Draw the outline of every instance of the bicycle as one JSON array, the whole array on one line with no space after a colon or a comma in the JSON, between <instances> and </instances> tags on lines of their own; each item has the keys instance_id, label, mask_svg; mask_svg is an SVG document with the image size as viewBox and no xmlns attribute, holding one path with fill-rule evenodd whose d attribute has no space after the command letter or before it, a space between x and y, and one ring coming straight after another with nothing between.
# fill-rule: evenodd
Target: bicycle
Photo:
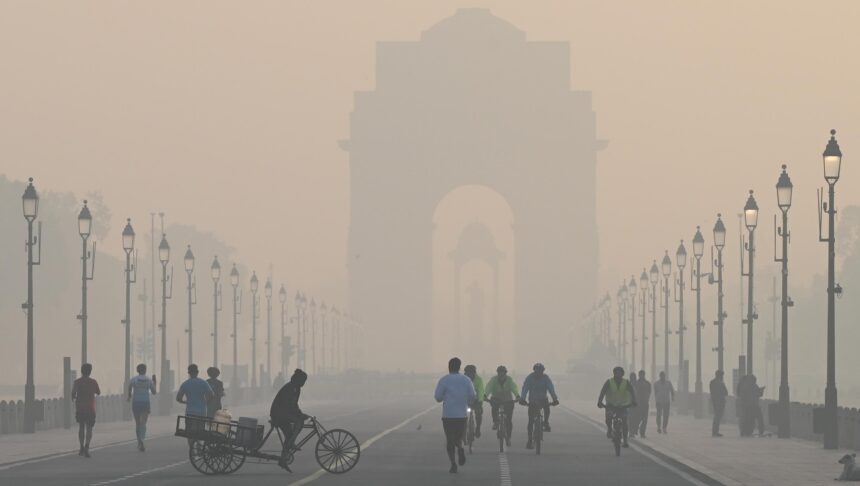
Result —
<instances>
[{"instance_id":1,"label":"bicycle","mask_svg":"<svg viewBox=\"0 0 860 486\"><path fill-rule=\"evenodd\" d=\"M476 423L475 418L475 413L473 407L469 406L467 410L468 410L469 414L467 422L465 437L465 442L468 447L469 453L472 454L473 450L473 445L475 438Z\"/></svg>"},{"instance_id":2,"label":"bicycle","mask_svg":"<svg viewBox=\"0 0 860 486\"><path fill-rule=\"evenodd\" d=\"M623 432L623 419L622 412L631 407L631 405L620 406L602 405L610 415L610 423L612 428L611 433L616 456L620 456Z\"/></svg>"},{"instance_id":3,"label":"bicycle","mask_svg":"<svg viewBox=\"0 0 860 486\"><path fill-rule=\"evenodd\" d=\"M509 400L505 401L492 399L494 400L485 400L493 405L494 403L498 405L498 422L497 437L499 441L499 452L503 453L506 445L510 447L510 438L511 432L508 428L508 418L506 415L504 405L517 403L515 400Z\"/></svg>"},{"instance_id":4,"label":"bicycle","mask_svg":"<svg viewBox=\"0 0 860 486\"><path fill-rule=\"evenodd\" d=\"M356 466L360 456L360 445L353 434L343 429L326 430L314 417L310 417L308 422L301 425L302 429L310 430L300 441L289 447L285 447L285 443L288 439L277 426L271 423L268 432L264 435L264 425L259 425L251 427L242 425L235 421L224 423L206 417L194 416L178 416L175 435L189 440L189 460L194 468L199 472L206 475L230 474L236 471L245 463L247 458L257 459L257 463L273 462L288 466L294 461L294 454L313 438L317 438L315 449L316 460L322 469L333 474L344 474ZM262 448L275 430L281 445L281 451L263 451Z\"/></svg>"},{"instance_id":5,"label":"bicycle","mask_svg":"<svg viewBox=\"0 0 860 486\"><path fill-rule=\"evenodd\" d=\"M531 403L539 404L538 408L538 412L535 416L533 421L532 438L537 456L541 454L541 446L544 430L544 406L549 402L544 399L529 403L526 404L531 406ZM555 406L557 403L549 403L550 406Z\"/></svg>"}]
</instances>

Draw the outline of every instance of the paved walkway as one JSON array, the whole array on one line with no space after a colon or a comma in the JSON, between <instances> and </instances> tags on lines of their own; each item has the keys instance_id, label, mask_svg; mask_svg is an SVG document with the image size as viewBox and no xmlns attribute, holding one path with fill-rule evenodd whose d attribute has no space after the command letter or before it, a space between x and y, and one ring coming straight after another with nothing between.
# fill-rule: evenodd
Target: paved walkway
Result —
<instances>
[{"instance_id":1,"label":"paved walkway","mask_svg":"<svg viewBox=\"0 0 860 486\"><path fill-rule=\"evenodd\" d=\"M33 434L7 434L0 436L0 470L11 463L36 460L46 457L74 454L78 453L77 423L73 423L71 429L58 428L37 432ZM136 443L134 421L122 422L123 421L100 424L96 422L91 447L93 451L108 446L126 443L131 444ZM176 414L168 416L150 416L147 426L147 440L174 434L176 423ZM234 416L264 417L268 415L269 403L259 405L243 405L231 410Z\"/></svg>"},{"instance_id":2,"label":"paved walkway","mask_svg":"<svg viewBox=\"0 0 860 486\"><path fill-rule=\"evenodd\" d=\"M834 480L840 473L843 467L836 462L846 453L854 452L842 450L832 451L824 450L820 444L798 439L758 438L740 438L737 427L733 424L724 424L722 428L723 438L711 438L711 419L695 419L690 416L672 415L669 420L669 435L657 435L653 407L645 439L634 439L637 443L683 464L726 485L777 485L784 486L842 484ZM603 423L603 411L596 408L595 402L577 402L570 405L575 411Z\"/></svg>"}]
</instances>

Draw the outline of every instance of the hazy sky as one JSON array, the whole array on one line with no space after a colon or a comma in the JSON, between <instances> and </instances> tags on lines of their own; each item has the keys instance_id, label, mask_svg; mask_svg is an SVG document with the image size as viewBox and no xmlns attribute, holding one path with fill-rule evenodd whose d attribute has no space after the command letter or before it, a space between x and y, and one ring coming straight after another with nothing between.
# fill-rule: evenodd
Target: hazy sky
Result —
<instances>
[{"instance_id":1,"label":"hazy sky","mask_svg":"<svg viewBox=\"0 0 860 486\"><path fill-rule=\"evenodd\" d=\"M270 261L293 283L343 301L348 217L348 154L339 149L336 141L348 138L354 91L374 89L376 41L416 41L422 32L460 7L486 7L526 32L529 40L570 41L573 89L592 90L599 137L610 141L599 157L598 217L603 285L612 284L692 236L698 223L708 237L718 210L726 214L730 241L737 237L735 215L743 206L748 188L756 189L762 209L760 263L770 266L772 218L779 165L787 162L795 188L792 249L798 281L825 266L825 247L816 241L815 188L823 183L820 156L831 128L835 128L846 159L837 195L840 206L860 203L860 177L854 169L854 149L859 151L860 63L858 59L860 4L849 0L828 2L548 1L240 1L134 2L100 1L57 2L0 0L0 169L13 178L35 177L39 188L83 194L100 189L114 214L110 250L119 254L121 223L129 215L145 230L151 210L164 210L169 221L194 223L235 245L245 263L262 271ZM726 265L736 268L736 249L732 248Z\"/></svg>"}]
</instances>

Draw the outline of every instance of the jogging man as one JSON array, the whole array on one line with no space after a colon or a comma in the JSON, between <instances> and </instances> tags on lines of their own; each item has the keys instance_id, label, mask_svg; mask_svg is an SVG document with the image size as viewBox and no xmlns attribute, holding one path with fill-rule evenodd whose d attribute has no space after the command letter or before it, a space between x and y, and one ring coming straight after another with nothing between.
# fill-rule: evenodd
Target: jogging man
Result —
<instances>
[{"instance_id":1,"label":"jogging man","mask_svg":"<svg viewBox=\"0 0 860 486\"><path fill-rule=\"evenodd\" d=\"M79 429L78 436L80 445L79 456L90 458L89 450L96 418L95 395L100 395L100 389L97 381L91 378L92 366L90 363L84 363L81 367L81 371L82 377L75 380L72 388L71 397L75 401L76 407L76 420L79 425Z\"/></svg>"},{"instance_id":2,"label":"jogging man","mask_svg":"<svg viewBox=\"0 0 860 486\"><path fill-rule=\"evenodd\" d=\"M485 393L485 389L483 379L477 373L475 365L471 364L464 367L464 374L472 380L476 393L476 398L470 405L475 414L475 421L476 425L475 432L475 437L479 439L481 435L480 430L482 422L483 410L483 398Z\"/></svg>"},{"instance_id":3,"label":"jogging man","mask_svg":"<svg viewBox=\"0 0 860 486\"><path fill-rule=\"evenodd\" d=\"M443 413L442 417L443 427L446 438L446 451L450 461L449 473L458 473L458 462L461 467L467 462L463 445L463 435L466 425L468 404L472 403L477 397L472 381L467 377L460 374L461 360L455 357L449 360L448 367L449 373L441 378L438 382L434 395L436 401L443 403ZM459 461L455 462L454 451L456 447Z\"/></svg>"},{"instance_id":4,"label":"jogging man","mask_svg":"<svg viewBox=\"0 0 860 486\"><path fill-rule=\"evenodd\" d=\"M146 365L141 363L136 368L138 375L130 379L129 383L127 400L131 401L132 409L136 427L136 435L138 443L138 448L141 452L145 451L144 442L146 434L146 427L149 415L151 411L150 406L150 393L155 396L156 392L156 377L154 374L151 379L146 376L147 369Z\"/></svg>"},{"instance_id":5,"label":"jogging man","mask_svg":"<svg viewBox=\"0 0 860 486\"><path fill-rule=\"evenodd\" d=\"M521 389L520 405L528 406L528 427L527 425L528 438L526 448L533 449L533 428L536 417L542 408L544 411L544 417L543 430L550 433L551 429L549 424L550 408L550 403L547 396L549 394L552 398L552 404L555 405L559 404L552 380L544 372L546 367L541 363L536 363L533 367L533 372L527 376Z\"/></svg>"}]
</instances>

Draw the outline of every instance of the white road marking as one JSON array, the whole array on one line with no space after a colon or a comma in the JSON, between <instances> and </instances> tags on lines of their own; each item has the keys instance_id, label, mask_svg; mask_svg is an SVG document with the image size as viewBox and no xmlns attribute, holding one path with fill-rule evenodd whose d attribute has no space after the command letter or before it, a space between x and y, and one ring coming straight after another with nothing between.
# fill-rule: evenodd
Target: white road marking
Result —
<instances>
[{"instance_id":1,"label":"white road marking","mask_svg":"<svg viewBox=\"0 0 860 486\"><path fill-rule=\"evenodd\" d=\"M412 421L438 407L438 405L433 405L425 410L416 414L400 423L390 428L383 431L369 439L359 446L362 453L363 452L377 441L389 434L403 427ZM318 469L316 472L291 484L294 486L300 486L305 485L317 479L327 473L324 469Z\"/></svg>"},{"instance_id":2,"label":"white road marking","mask_svg":"<svg viewBox=\"0 0 860 486\"><path fill-rule=\"evenodd\" d=\"M686 472L666 462L634 443L630 443L630 447L659 465L671 471L688 482L697 486L709 486L697 479ZM605 431L603 425L596 423L589 418L581 414L566 406L562 406L561 408L567 411L578 419L594 427L602 433Z\"/></svg>"},{"instance_id":3,"label":"white road marking","mask_svg":"<svg viewBox=\"0 0 860 486\"><path fill-rule=\"evenodd\" d=\"M89 486L102 486L119 482L152 473L157 472L182 465L189 462L185 460L179 462L146 470L128 475L122 477L95 483L93 483Z\"/></svg>"},{"instance_id":4,"label":"white road marking","mask_svg":"<svg viewBox=\"0 0 860 486\"><path fill-rule=\"evenodd\" d=\"M501 486L512 486L510 474L510 469L506 454L503 452L499 454L499 458Z\"/></svg>"}]
</instances>

